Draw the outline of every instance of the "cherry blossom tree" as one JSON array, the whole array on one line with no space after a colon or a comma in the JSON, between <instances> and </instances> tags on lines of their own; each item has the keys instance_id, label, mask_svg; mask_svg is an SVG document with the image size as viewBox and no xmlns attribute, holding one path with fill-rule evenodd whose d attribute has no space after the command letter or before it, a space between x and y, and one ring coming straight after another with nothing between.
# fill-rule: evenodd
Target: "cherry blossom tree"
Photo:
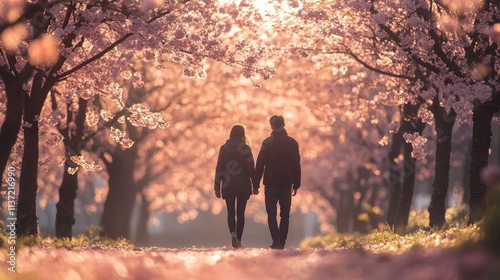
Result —
<instances>
[{"instance_id":1,"label":"cherry blossom tree","mask_svg":"<svg viewBox=\"0 0 500 280\"><path fill-rule=\"evenodd\" d=\"M420 67L429 72L429 81L433 86L420 89L419 95L425 99L434 98L433 103L438 103L452 115L443 114L443 110L434 109L434 115L441 114L444 118L437 116L436 131L438 135L447 132L445 138L449 139L455 112L460 122L473 122L476 141L473 141L471 171L471 179L470 222L476 222L482 215L485 189L477 175L479 170L486 165L487 151L490 142L489 138L491 118L494 111L488 103L496 104L495 96L498 90L498 45L491 32L494 28L499 16L498 6L492 1L474 3L467 7L460 2L434 2L420 1L416 2L404 1L402 6L405 12L401 13L401 9L395 6L379 6L375 4L369 9L383 36L389 38L404 50L411 50L408 57ZM444 221L444 198L446 194L448 177L445 184L435 183L433 197L429 210L431 217L431 225L442 225ZM440 150L437 159L442 159L436 163L436 171L448 176L449 162L449 143L443 157ZM402 37L396 26L397 21L408 26L407 37ZM413 33L422 39L418 42L411 38ZM474 24L459 28L458 24L465 24L472 21ZM479 105L475 110L471 110L473 104ZM444 138L438 137L442 143ZM438 167L445 166L444 170ZM480 118L485 114L485 119ZM478 148L481 152L475 152ZM480 128L487 123L486 127Z\"/></svg>"}]
</instances>

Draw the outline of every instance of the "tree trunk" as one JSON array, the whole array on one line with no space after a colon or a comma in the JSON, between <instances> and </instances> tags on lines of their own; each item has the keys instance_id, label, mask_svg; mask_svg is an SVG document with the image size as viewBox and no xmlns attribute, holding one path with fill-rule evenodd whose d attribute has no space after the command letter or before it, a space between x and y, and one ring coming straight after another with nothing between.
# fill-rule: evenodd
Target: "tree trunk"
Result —
<instances>
[{"instance_id":1,"label":"tree trunk","mask_svg":"<svg viewBox=\"0 0 500 280\"><path fill-rule=\"evenodd\" d=\"M368 220L364 220L360 219L360 214L368 214L364 206L368 190L367 184L367 180L370 171L365 168L361 167L357 171L356 179L354 184L357 186L356 192L359 192L359 198L354 206L353 213L353 231L362 233L366 233L369 231L369 227Z\"/></svg>"},{"instance_id":2,"label":"tree trunk","mask_svg":"<svg viewBox=\"0 0 500 280\"><path fill-rule=\"evenodd\" d=\"M130 239L130 223L136 195L137 191L135 187L133 173L134 175L135 160L137 157L137 146L135 145L128 149L122 150L118 147L112 155L113 161L107 165L107 169L109 176L109 182L108 180L109 190L108 195L104 204L101 224L102 228L101 236L115 239L118 238Z\"/></svg>"},{"instance_id":3,"label":"tree trunk","mask_svg":"<svg viewBox=\"0 0 500 280\"><path fill-rule=\"evenodd\" d=\"M401 147L403 144L403 139L401 133L397 133L392 135L392 142L391 149L389 153L389 159L390 163L389 172L389 177L388 181L389 185L389 193L390 197L386 216L387 218L386 223L392 228L394 228L400 200L402 175L399 165L396 160L401 153Z\"/></svg>"},{"instance_id":4,"label":"tree trunk","mask_svg":"<svg viewBox=\"0 0 500 280\"><path fill-rule=\"evenodd\" d=\"M434 174L433 190L431 202L428 208L430 221L429 224L430 227L441 227L445 224L446 200L449 184L449 179L450 163L452 131L454 124L455 117L446 118L445 112L441 108L440 112L435 119L436 121L436 129L437 137L436 142L435 175ZM443 118L438 117L443 113Z\"/></svg>"},{"instance_id":5,"label":"tree trunk","mask_svg":"<svg viewBox=\"0 0 500 280\"><path fill-rule=\"evenodd\" d=\"M491 122L493 114L498 110L490 105L479 105L473 113L473 130L471 156L470 177L470 200L469 204L470 206L469 225L477 222L483 218L486 211L486 201L485 199L487 191L486 187L482 182L480 177L482 169L488 164L488 155L491 139Z\"/></svg>"},{"instance_id":6,"label":"tree trunk","mask_svg":"<svg viewBox=\"0 0 500 280\"><path fill-rule=\"evenodd\" d=\"M63 238L72 238L72 228L75 223L74 210L75 200L77 195L78 185L78 172L72 175L68 173L68 168L71 167L75 168L77 165L68 158L65 165L63 179L60 187L59 188L59 201L57 205L56 221L55 225L56 231L56 237ZM81 142L83 134L86 110L88 101L80 98L78 103L79 107L74 123L76 128L72 131L68 129L71 125L73 119L69 104L67 104L67 123L65 129L60 129L61 134L64 136L65 149L67 154L71 156L79 156L84 144ZM57 104L55 100L55 96L53 96L53 109L57 108Z\"/></svg>"},{"instance_id":7,"label":"tree trunk","mask_svg":"<svg viewBox=\"0 0 500 280\"><path fill-rule=\"evenodd\" d=\"M56 206L57 209L55 227L56 233L56 237L61 238L72 238L72 228L75 223L74 214L74 202L76 198L78 186L78 178L77 173L72 175L68 173L68 169L69 165L66 163L63 178L61 185L59 189L59 201Z\"/></svg>"},{"instance_id":8,"label":"tree trunk","mask_svg":"<svg viewBox=\"0 0 500 280\"><path fill-rule=\"evenodd\" d=\"M340 189L339 192L339 206L337 212L337 231L340 233L348 233L351 229L351 217L350 213L352 213L353 209L353 197L351 189Z\"/></svg>"},{"instance_id":9,"label":"tree trunk","mask_svg":"<svg viewBox=\"0 0 500 280\"><path fill-rule=\"evenodd\" d=\"M42 90L42 86L43 72L39 72L34 76L31 94L24 107L24 122L27 124L23 126L24 136L24 151L22 160L17 212L16 231L17 236L38 235L38 220L36 206L36 199L38 187L37 182L39 151L39 136L38 134L39 130L37 117L40 113L48 91Z\"/></svg>"},{"instance_id":10,"label":"tree trunk","mask_svg":"<svg viewBox=\"0 0 500 280\"><path fill-rule=\"evenodd\" d=\"M463 192L462 203L466 205L469 205L470 197L470 189L469 185L470 181L470 175L471 157L472 145L468 140L466 144L468 147L465 154L465 158L463 163L462 184Z\"/></svg>"},{"instance_id":11,"label":"tree trunk","mask_svg":"<svg viewBox=\"0 0 500 280\"><path fill-rule=\"evenodd\" d=\"M368 203L372 208L379 207L380 207L381 210L381 203L378 196L379 196L379 192L381 187L378 183L372 187L372 190L370 198ZM370 211L369 214L369 218L370 218L369 222L370 228L371 230L376 229L379 227L380 219L380 215L374 211ZM377 204L377 200L379 200L378 205Z\"/></svg>"},{"instance_id":12,"label":"tree trunk","mask_svg":"<svg viewBox=\"0 0 500 280\"><path fill-rule=\"evenodd\" d=\"M346 233L352 231L353 222L354 202L354 191L352 190L354 182L354 178L353 173L347 172L345 181L339 183L338 188L339 202L337 210L337 231L341 233Z\"/></svg>"},{"instance_id":13,"label":"tree trunk","mask_svg":"<svg viewBox=\"0 0 500 280\"><path fill-rule=\"evenodd\" d=\"M136 231L136 241L135 243L140 246L149 246L149 242L148 221L150 217L150 213L149 208L150 202L144 194L141 194L141 204L138 225Z\"/></svg>"},{"instance_id":14,"label":"tree trunk","mask_svg":"<svg viewBox=\"0 0 500 280\"><path fill-rule=\"evenodd\" d=\"M0 130L0 178L3 174L13 146L16 142L22 120L25 98L25 93L21 85L17 86L18 82L9 83L4 81L5 83L5 88L7 99L7 106L5 118Z\"/></svg>"},{"instance_id":15,"label":"tree trunk","mask_svg":"<svg viewBox=\"0 0 500 280\"><path fill-rule=\"evenodd\" d=\"M396 216L394 229L397 234L405 234L412 203L416 172L416 159L411 156L412 150L413 149L411 143L404 143L403 154L403 179L399 207ZM420 104L411 104L409 103L404 105L403 109L402 126L402 132L411 133L417 133L421 134L426 125L418 118L417 114Z\"/></svg>"},{"instance_id":16,"label":"tree trunk","mask_svg":"<svg viewBox=\"0 0 500 280\"><path fill-rule=\"evenodd\" d=\"M22 159L22 164L20 178L20 182L17 211L16 232L17 236L26 236L30 235L34 236L38 236L38 219L36 209L37 183L38 161L39 156L38 153L39 150L38 145L38 121L32 121L30 127L26 126L24 128L24 153Z\"/></svg>"},{"instance_id":17,"label":"tree trunk","mask_svg":"<svg viewBox=\"0 0 500 280\"><path fill-rule=\"evenodd\" d=\"M412 149L412 145L409 143L404 143L404 161L403 180L401 196L398 213L396 217L395 230L396 234L405 234L412 202L415 181L416 173L416 159L411 156Z\"/></svg>"},{"instance_id":18,"label":"tree trunk","mask_svg":"<svg viewBox=\"0 0 500 280\"><path fill-rule=\"evenodd\" d=\"M21 168L16 227L16 232L17 236L38 235L38 221L36 205L38 165L39 153L38 117L41 111L49 90L54 84L55 80L48 78L43 84L45 73L44 71L39 71L34 76L30 95L26 101L24 109L24 121L27 125L24 125L24 151L22 159L22 164Z\"/></svg>"}]
</instances>

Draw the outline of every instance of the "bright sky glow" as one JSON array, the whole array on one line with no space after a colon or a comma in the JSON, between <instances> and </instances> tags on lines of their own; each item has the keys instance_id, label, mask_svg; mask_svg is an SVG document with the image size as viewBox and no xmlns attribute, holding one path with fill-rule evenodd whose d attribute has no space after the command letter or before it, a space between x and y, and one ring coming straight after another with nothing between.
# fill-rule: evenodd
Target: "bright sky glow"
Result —
<instances>
[{"instance_id":1,"label":"bright sky glow","mask_svg":"<svg viewBox=\"0 0 500 280\"><path fill-rule=\"evenodd\" d=\"M283 1L280 3L276 1L270 0L248 0L248 2L252 4L261 14L266 21L271 20L276 16L282 17L285 16L285 13L290 13L294 11L294 9L288 5L288 1ZM221 5L233 3L237 4L241 3L241 0L218 0Z\"/></svg>"}]
</instances>

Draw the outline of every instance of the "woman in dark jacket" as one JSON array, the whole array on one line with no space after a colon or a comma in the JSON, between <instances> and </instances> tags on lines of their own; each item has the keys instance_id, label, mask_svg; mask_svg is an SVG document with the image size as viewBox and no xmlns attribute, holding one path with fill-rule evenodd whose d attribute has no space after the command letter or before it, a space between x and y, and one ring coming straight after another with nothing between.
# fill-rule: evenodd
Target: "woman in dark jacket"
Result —
<instances>
[{"instance_id":1,"label":"woman in dark jacket","mask_svg":"<svg viewBox=\"0 0 500 280\"><path fill-rule=\"evenodd\" d=\"M244 227L245 219L244 215L247 201L252 193L252 180L254 173L254 161L251 149L248 145L244 127L240 125L234 125L230 133L230 137L225 144L221 146L217 162L214 189L216 197L223 198L226 202L228 214L227 218L233 248L241 248L241 241Z\"/></svg>"}]
</instances>

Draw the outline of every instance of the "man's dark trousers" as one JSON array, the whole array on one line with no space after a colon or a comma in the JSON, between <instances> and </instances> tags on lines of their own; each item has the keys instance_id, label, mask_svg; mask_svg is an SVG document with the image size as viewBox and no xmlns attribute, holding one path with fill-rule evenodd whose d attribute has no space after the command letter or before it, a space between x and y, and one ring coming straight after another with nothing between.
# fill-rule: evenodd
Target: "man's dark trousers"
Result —
<instances>
[{"instance_id":1,"label":"man's dark trousers","mask_svg":"<svg viewBox=\"0 0 500 280\"><path fill-rule=\"evenodd\" d=\"M291 202L291 187L281 187L265 186L265 202L266 210L268 217L268 224L274 246L278 244L284 246L286 241L289 227L289 223ZM278 228L277 217L277 202L280 206L280 222Z\"/></svg>"}]
</instances>

